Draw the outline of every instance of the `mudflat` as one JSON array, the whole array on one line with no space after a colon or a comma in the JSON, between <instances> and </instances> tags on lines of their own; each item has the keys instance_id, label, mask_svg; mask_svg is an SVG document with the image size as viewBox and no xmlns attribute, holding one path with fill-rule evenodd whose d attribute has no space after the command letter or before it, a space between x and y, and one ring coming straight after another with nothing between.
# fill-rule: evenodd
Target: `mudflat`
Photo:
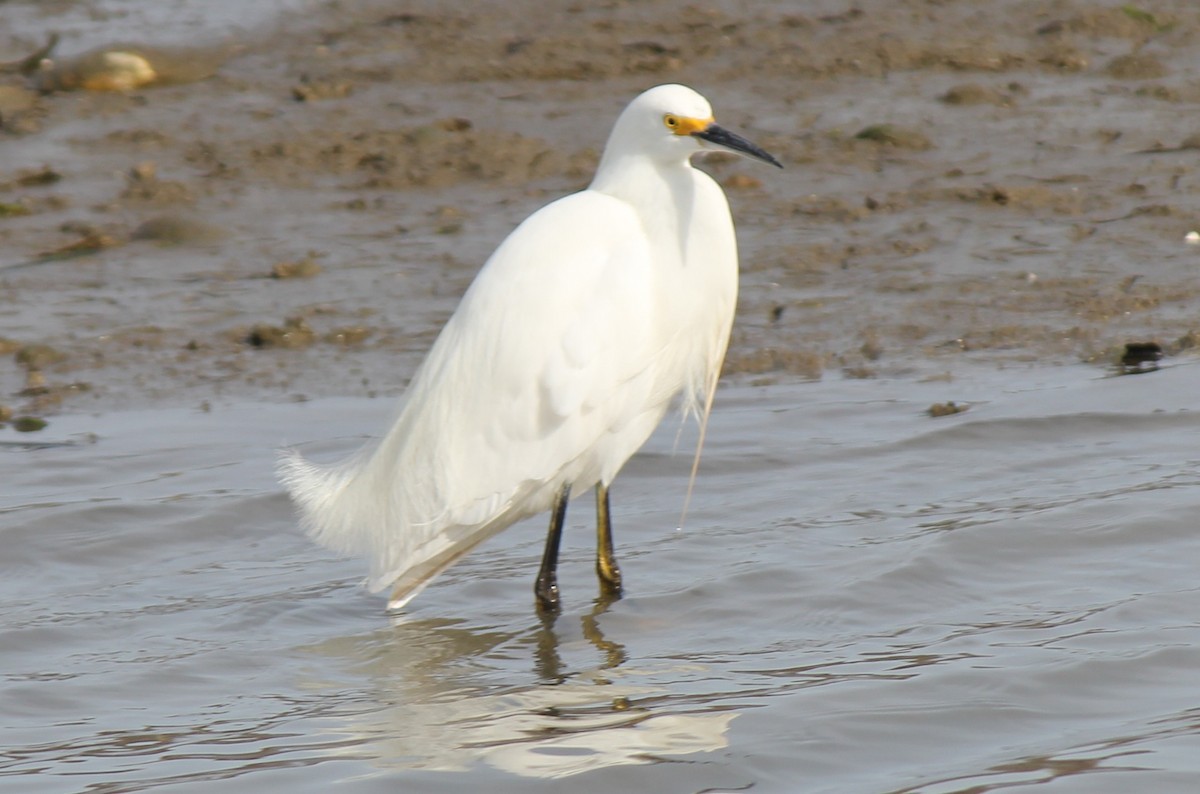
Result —
<instances>
[{"instance_id":1,"label":"mudflat","mask_svg":"<svg viewBox=\"0 0 1200 794\"><path fill-rule=\"evenodd\" d=\"M479 266L508 231L538 206L586 184L616 114L640 90L663 81L688 83L711 98L720 122L752 138L785 161L784 173L724 156L702 161L727 189L739 228L743 263L742 298L726 374L759 382L834 376L950 377L961 363L1116 363L1126 343L1157 342L1168 355L1188 355L1195 343L1198 247L1185 242L1197 219L1194 106L1200 97L1195 47L1200 11L1187 2L1101 7L1085 2L754 4L751 14L732 4L482 4L292 3L241 26L212 10L192 35L186 21L155 27L102 2L38 3L4 2L13 24L0 49L0 248L0 395L16 413L42 415L140 405L191 405L226 396L269 400L398 393ZM35 70L18 68L57 29L62 38Z\"/></svg>"}]
</instances>

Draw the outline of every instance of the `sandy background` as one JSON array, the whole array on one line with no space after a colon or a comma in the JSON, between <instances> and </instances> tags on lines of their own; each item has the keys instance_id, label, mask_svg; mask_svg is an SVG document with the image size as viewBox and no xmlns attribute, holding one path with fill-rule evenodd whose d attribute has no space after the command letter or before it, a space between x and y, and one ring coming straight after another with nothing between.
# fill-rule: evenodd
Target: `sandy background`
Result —
<instances>
[{"instance_id":1,"label":"sandy background","mask_svg":"<svg viewBox=\"0 0 1200 794\"><path fill-rule=\"evenodd\" d=\"M262 400L398 393L484 258L513 226L539 205L586 185L616 113L639 91L662 82L684 82L710 97L720 122L759 143L786 163L783 173L743 160L709 158L704 164L727 188L739 228L745 276L726 377L760 380L876 376L950 379L961 364L1112 363L1128 341L1155 340L1171 355L1192 355L1200 250L1184 238L1197 225L1195 107L1200 98L1200 11L1193 3L981 2L754 3L655 2L590 4L296 3L263 20L146 36L119 3L6 1L0 7L12 25L0 37L0 202L0 400L19 414L45 415L236 398ZM154 68L151 82L122 92L71 90L102 70L102 51L132 52ZM19 62L61 31L51 62L32 73Z\"/></svg>"}]
</instances>

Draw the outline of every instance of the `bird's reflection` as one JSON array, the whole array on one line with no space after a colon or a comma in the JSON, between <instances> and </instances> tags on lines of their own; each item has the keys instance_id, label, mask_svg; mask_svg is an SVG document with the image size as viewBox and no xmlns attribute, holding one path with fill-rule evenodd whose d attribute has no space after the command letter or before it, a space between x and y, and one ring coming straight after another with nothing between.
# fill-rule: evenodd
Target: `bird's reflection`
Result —
<instances>
[{"instance_id":1,"label":"bird's reflection","mask_svg":"<svg viewBox=\"0 0 1200 794\"><path fill-rule=\"evenodd\" d=\"M551 611L539 612L540 627L536 629L536 639L534 659L534 666L535 672L540 680L546 683L559 684L566 680L563 671L563 663L559 650L560 640L554 626L559 617L558 613Z\"/></svg>"},{"instance_id":2,"label":"bird's reflection","mask_svg":"<svg viewBox=\"0 0 1200 794\"><path fill-rule=\"evenodd\" d=\"M583 634L600 653L602 658L601 668L607 670L615 669L623 664L629 659L624 645L618 641L604 637L599 625L599 617L608 612L610 607L620 597L607 593L603 593L594 601L592 610L588 614L581 616L581 626Z\"/></svg>"},{"instance_id":3,"label":"bird's reflection","mask_svg":"<svg viewBox=\"0 0 1200 794\"><path fill-rule=\"evenodd\" d=\"M346 699L339 709L341 730L350 737L339 749L379 768L466 770L477 761L527 777L559 778L614 765L641 764L665 755L711 751L726 746L726 731L736 712L698 713L694 703L675 709L661 687L665 666L652 664L654 684L620 670L630 660L626 645L601 628L616 601L602 596L577 618L584 645L566 615L542 615L525 630L468 624L465 620L429 619L402 620L391 627L359 636L328 640L303 651L342 658L341 669L358 683L347 688L345 680L312 681L312 687ZM578 663L578 649L584 648L589 661Z\"/></svg>"},{"instance_id":4,"label":"bird's reflection","mask_svg":"<svg viewBox=\"0 0 1200 794\"><path fill-rule=\"evenodd\" d=\"M600 654L599 670L615 669L627 661L628 656L624 645L617 641L606 637L601 630L599 618L608 612L620 596L603 592L594 601L589 612L580 616L582 634ZM559 652L560 637L555 627L559 614L551 611L540 611L539 616L540 624L536 631L535 658L535 672L543 683L560 684L567 680L562 658Z\"/></svg>"}]
</instances>

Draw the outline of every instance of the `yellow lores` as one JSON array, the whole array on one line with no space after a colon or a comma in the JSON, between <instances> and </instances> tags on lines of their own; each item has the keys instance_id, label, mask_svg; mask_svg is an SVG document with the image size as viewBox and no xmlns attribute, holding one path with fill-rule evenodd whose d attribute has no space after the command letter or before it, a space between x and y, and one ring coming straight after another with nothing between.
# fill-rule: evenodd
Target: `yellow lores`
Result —
<instances>
[{"instance_id":1,"label":"yellow lores","mask_svg":"<svg viewBox=\"0 0 1200 794\"><path fill-rule=\"evenodd\" d=\"M708 101L681 85L663 85L635 97L617 119L590 188L551 203L525 220L487 260L415 375L392 427L380 441L336 466L316 466L290 451L280 461L280 474L313 538L339 551L364 555L371 561L371 589L392 588L391 607L402 606L447 567L485 539L521 519L551 509L552 518L535 590L539 609L557 609L556 563L568 499L596 487L599 573L604 592L619 596L622 580L613 552L608 489L625 462L641 447L678 395L684 409L706 423L731 329L738 286L736 239L727 201L716 181L690 165L692 155L709 150L735 151L778 166L772 155L714 123Z\"/></svg>"},{"instance_id":2,"label":"yellow lores","mask_svg":"<svg viewBox=\"0 0 1200 794\"><path fill-rule=\"evenodd\" d=\"M714 124L714 119L710 117L702 119L678 116L669 113L664 115L663 120L664 125L673 133L680 136L691 135L701 132Z\"/></svg>"}]
</instances>

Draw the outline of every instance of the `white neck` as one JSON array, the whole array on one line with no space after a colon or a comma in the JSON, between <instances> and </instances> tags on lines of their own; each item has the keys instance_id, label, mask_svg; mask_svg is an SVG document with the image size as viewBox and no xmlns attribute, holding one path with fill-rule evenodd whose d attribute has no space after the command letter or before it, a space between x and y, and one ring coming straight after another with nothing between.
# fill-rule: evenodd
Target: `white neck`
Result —
<instances>
[{"instance_id":1,"label":"white neck","mask_svg":"<svg viewBox=\"0 0 1200 794\"><path fill-rule=\"evenodd\" d=\"M690 204L694 173L688 158L667 160L656 160L644 155L615 154L611 145L606 150L598 166L595 176L589 188L618 198L646 212L664 212L671 208Z\"/></svg>"}]
</instances>

